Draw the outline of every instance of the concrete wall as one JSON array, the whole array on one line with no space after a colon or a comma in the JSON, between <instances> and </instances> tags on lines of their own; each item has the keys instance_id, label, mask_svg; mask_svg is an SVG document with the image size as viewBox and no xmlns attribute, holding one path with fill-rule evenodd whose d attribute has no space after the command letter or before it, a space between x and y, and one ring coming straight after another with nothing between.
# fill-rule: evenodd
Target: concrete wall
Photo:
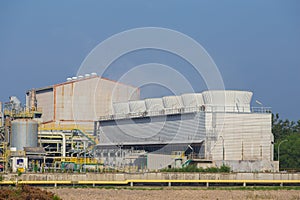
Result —
<instances>
[{"instance_id":1,"label":"concrete wall","mask_svg":"<svg viewBox=\"0 0 300 200\"><path fill-rule=\"evenodd\" d=\"M44 174L23 174L19 177L15 174L3 175L4 180L11 180L15 181L17 179L25 181L64 181L62 180L71 181L90 181L94 180L103 181L122 181L131 179L148 180L211 180L300 180L300 173L139 173L135 174L111 173L95 174L97 173L77 174L58 174L46 173Z\"/></svg>"},{"instance_id":2,"label":"concrete wall","mask_svg":"<svg viewBox=\"0 0 300 200\"><path fill-rule=\"evenodd\" d=\"M152 170L166 168L169 166L167 165L174 165L174 159L171 155L167 155L159 154L150 153L148 154L147 155L147 168L150 170Z\"/></svg>"},{"instance_id":3,"label":"concrete wall","mask_svg":"<svg viewBox=\"0 0 300 200\"><path fill-rule=\"evenodd\" d=\"M278 161L260 160L253 160L235 161L237 160L231 161L226 161L228 160L224 161L216 161L214 162L215 166L220 167L224 164L230 167L231 171L236 172L278 172L279 170L279 165Z\"/></svg>"}]
</instances>

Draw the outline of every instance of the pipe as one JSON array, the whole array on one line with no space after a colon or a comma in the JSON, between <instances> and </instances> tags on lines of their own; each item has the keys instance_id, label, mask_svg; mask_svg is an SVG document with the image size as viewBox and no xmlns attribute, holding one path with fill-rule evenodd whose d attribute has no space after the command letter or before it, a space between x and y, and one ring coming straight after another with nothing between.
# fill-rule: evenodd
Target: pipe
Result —
<instances>
[{"instance_id":1,"label":"pipe","mask_svg":"<svg viewBox=\"0 0 300 200\"><path fill-rule=\"evenodd\" d=\"M66 138L64 134L62 133L57 133L57 134L62 136L63 143L62 146L62 157L66 157Z\"/></svg>"},{"instance_id":2,"label":"pipe","mask_svg":"<svg viewBox=\"0 0 300 200\"><path fill-rule=\"evenodd\" d=\"M65 134L57 132L46 133L40 132L40 135L43 136L47 135L50 136L58 135L62 137L62 157L66 157L66 139Z\"/></svg>"}]
</instances>

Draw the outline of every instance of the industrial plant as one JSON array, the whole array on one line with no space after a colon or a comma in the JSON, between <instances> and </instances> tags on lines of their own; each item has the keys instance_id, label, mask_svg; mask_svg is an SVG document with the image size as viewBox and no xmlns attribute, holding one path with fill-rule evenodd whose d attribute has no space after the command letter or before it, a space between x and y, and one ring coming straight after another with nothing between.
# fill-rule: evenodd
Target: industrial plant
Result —
<instances>
[{"instance_id":1,"label":"industrial plant","mask_svg":"<svg viewBox=\"0 0 300 200\"><path fill-rule=\"evenodd\" d=\"M8 172L79 171L95 171L112 170L137 172L142 171L154 171L166 168L181 168L191 165L204 168L211 167L229 166L233 172L275 172L279 170L278 161L273 161L273 145L274 141L271 126L271 112L269 108L260 107L256 108L251 108L252 91L214 90L156 98L141 99L139 88L110 80L99 76L95 72L76 77L68 78L66 82L37 89L30 89L25 92L27 103L23 106L18 98L14 96L9 97L9 102L1 103L0 156L0 170Z\"/></svg>"}]
</instances>

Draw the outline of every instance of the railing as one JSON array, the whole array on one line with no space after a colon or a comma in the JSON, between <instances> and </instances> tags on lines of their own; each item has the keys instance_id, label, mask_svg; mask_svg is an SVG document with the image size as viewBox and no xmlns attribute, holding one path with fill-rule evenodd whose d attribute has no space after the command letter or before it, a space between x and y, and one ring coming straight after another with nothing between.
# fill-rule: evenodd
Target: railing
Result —
<instances>
[{"instance_id":1,"label":"railing","mask_svg":"<svg viewBox=\"0 0 300 200\"><path fill-rule=\"evenodd\" d=\"M41 124L39 128L40 133L41 132L46 131L67 131L76 132L81 136L86 138L92 145L96 145L98 142L97 138L90 134L87 134L87 131L93 129L89 129L91 128L75 125L65 125L47 124Z\"/></svg>"},{"instance_id":2,"label":"railing","mask_svg":"<svg viewBox=\"0 0 300 200\"><path fill-rule=\"evenodd\" d=\"M253 113L272 113L271 107L252 107L251 110Z\"/></svg>"},{"instance_id":3,"label":"railing","mask_svg":"<svg viewBox=\"0 0 300 200\"><path fill-rule=\"evenodd\" d=\"M78 164L103 164L103 163L94 158L85 157L87 158L82 157L76 158L78 157L55 157L54 160L56 162L72 162Z\"/></svg>"},{"instance_id":4,"label":"railing","mask_svg":"<svg viewBox=\"0 0 300 200\"><path fill-rule=\"evenodd\" d=\"M177 114L187 113L204 112L220 112L231 113L229 112L238 113L271 113L271 108L269 107L254 107L250 108L250 106L225 106L219 105L221 106L215 105L204 105L200 106L194 107L170 108L166 108L162 110L154 111L148 111L132 113L119 113L112 115L101 116L99 117L99 121L113 120L134 118L145 117L159 116Z\"/></svg>"},{"instance_id":5,"label":"railing","mask_svg":"<svg viewBox=\"0 0 300 200\"><path fill-rule=\"evenodd\" d=\"M75 129L79 129L83 131L92 130L92 128L88 126L78 125L74 124L68 125L70 124L57 124L51 123L49 124L40 124L39 126L39 130L42 131L49 131L53 130L62 131L66 130L64 131L70 130L70 131Z\"/></svg>"},{"instance_id":6,"label":"railing","mask_svg":"<svg viewBox=\"0 0 300 200\"><path fill-rule=\"evenodd\" d=\"M80 134L89 140L93 145L96 145L96 141L87 134L80 129L74 129L71 131L78 131L76 132Z\"/></svg>"},{"instance_id":7,"label":"railing","mask_svg":"<svg viewBox=\"0 0 300 200\"><path fill-rule=\"evenodd\" d=\"M19 111L15 110L4 109L3 115L4 114L5 116L9 116L15 118L34 118L35 114L41 114L43 109L39 108L35 110L31 110L27 108L25 108Z\"/></svg>"}]
</instances>

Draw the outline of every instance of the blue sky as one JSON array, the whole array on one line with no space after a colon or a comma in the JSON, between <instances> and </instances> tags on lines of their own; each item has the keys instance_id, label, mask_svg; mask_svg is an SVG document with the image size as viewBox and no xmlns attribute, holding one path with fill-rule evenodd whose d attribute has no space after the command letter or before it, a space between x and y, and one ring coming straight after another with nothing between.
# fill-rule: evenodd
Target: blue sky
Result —
<instances>
[{"instance_id":1,"label":"blue sky","mask_svg":"<svg viewBox=\"0 0 300 200\"><path fill-rule=\"evenodd\" d=\"M68 77L75 75L82 62L89 52L98 44L112 35L130 29L140 27L163 27L179 31L193 38L205 48L217 65L222 75L226 89L250 90L254 92L254 97L265 105L272 107L273 112L280 114L282 118L288 118L292 120L300 120L300 77L300 2L296 0L278 1L274 0L228 1L167 1L144 1L140 0L132 1L66 1L29 1L8 1L0 0L0 66L1 72L0 101L7 101L9 96L16 95L23 99L26 89L37 88L62 82ZM184 61L164 53L145 51L142 56L138 53L122 58L115 63L116 68L150 62L166 63L175 67L192 80L197 91L201 91L205 89L202 83L194 80L192 71ZM113 69L107 75L109 79L116 76ZM168 92L161 90L156 90L158 96ZM145 90L154 91L151 87Z\"/></svg>"}]
</instances>

